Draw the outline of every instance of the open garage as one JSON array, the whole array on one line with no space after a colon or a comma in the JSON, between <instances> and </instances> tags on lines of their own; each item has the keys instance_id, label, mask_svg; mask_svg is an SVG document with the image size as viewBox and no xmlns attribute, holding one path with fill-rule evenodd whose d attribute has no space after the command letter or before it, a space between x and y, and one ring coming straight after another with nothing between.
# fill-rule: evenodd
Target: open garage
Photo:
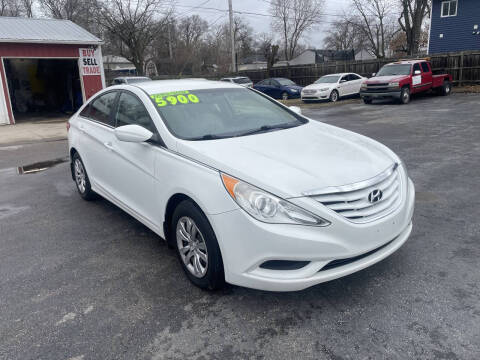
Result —
<instances>
[{"instance_id":1,"label":"open garage","mask_svg":"<svg viewBox=\"0 0 480 360\"><path fill-rule=\"evenodd\" d=\"M70 21L64 20L12 18L1 17L0 22L0 83L2 91L0 91L0 124L13 124L24 121L37 121L64 118L75 111L91 96L105 86L101 52L101 40Z\"/></svg>"}]
</instances>

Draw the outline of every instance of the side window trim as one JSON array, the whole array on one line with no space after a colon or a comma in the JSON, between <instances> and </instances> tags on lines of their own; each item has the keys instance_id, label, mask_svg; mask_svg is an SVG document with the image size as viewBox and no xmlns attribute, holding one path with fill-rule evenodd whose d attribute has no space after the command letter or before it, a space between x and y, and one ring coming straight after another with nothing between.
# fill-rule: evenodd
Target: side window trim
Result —
<instances>
[{"instance_id":1,"label":"side window trim","mask_svg":"<svg viewBox=\"0 0 480 360\"><path fill-rule=\"evenodd\" d=\"M103 126L114 129L114 126L96 120L91 118L90 114L91 110L91 104L95 101L102 96L103 96L110 93L116 93L116 95L112 108L110 109L109 118L112 123L113 123L114 118L113 117L114 112L113 110L117 108L119 96L119 91L117 90L110 90L96 96L88 102L88 117L84 117L85 119Z\"/></svg>"}]
</instances>

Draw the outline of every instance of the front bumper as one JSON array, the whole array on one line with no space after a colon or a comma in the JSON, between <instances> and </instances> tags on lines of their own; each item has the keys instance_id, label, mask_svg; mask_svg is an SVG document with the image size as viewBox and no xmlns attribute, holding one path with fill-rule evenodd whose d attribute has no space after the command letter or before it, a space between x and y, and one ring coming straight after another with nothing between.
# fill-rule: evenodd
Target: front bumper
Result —
<instances>
[{"instance_id":1,"label":"front bumper","mask_svg":"<svg viewBox=\"0 0 480 360\"><path fill-rule=\"evenodd\" d=\"M370 266L392 254L405 243L411 233L414 202L414 186L409 179L408 189L399 207L390 214L373 222L362 224L352 223L337 214L326 218L333 223L326 227L314 227L295 225L269 224L257 221L240 209L220 214L210 216L210 221L218 239L222 254L226 281L232 284L269 291L296 291L350 274ZM298 269L288 270L273 270L260 267L264 262L272 260L307 261L307 265ZM324 270L321 269L333 260L359 257L343 265Z\"/></svg>"},{"instance_id":2,"label":"front bumper","mask_svg":"<svg viewBox=\"0 0 480 360\"><path fill-rule=\"evenodd\" d=\"M323 92L318 91L312 94L306 94L302 93L301 96L302 101L323 100L325 100L329 98L330 94L330 90L326 90L328 91L321 91Z\"/></svg>"},{"instance_id":3,"label":"front bumper","mask_svg":"<svg viewBox=\"0 0 480 360\"><path fill-rule=\"evenodd\" d=\"M361 90L360 95L362 99L374 99L391 98L400 99L401 95L401 91L399 90L391 90L393 91L377 92L362 91Z\"/></svg>"}]
</instances>

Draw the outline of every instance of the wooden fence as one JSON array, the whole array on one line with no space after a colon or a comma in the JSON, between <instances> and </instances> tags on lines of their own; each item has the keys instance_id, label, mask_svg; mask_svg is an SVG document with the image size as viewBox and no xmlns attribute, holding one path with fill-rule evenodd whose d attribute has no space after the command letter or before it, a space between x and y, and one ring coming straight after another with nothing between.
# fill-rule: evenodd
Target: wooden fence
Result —
<instances>
[{"instance_id":1,"label":"wooden fence","mask_svg":"<svg viewBox=\"0 0 480 360\"><path fill-rule=\"evenodd\" d=\"M390 58L391 59L377 59L358 61L343 61L331 62L320 64L283 67L276 67L272 68L268 76L266 69L240 71L238 75L247 76L255 83L269 77L285 77L289 78L298 84L304 86L312 83L320 77L327 74L347 72L353 72L368 77L377 72L385 64L399 60ZM453 78L453 82L458 85L462 85L480 83L480 51L470 52L465 52L441 54L429 55L434 73L450 73Z\"/></svg>"}]
</instances>

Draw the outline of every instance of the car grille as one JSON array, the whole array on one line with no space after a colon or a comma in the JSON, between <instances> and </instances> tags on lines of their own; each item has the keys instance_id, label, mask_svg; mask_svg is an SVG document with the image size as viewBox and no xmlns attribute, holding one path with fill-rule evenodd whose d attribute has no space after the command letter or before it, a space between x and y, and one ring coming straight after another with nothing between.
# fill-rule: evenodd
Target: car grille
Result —
<instances>
[{"instance_id":1,"label":"car grille","mask_svg":"<svg viewBox=\"0 0 480 360\"><path fill-rule=\"evenodd\" d=\"M316 90L309 89L305 89L304 91L303 89L303 93L307 95L311 95L316 93Z\"/></svg>"},{"instance_id":2,"label":"car grille","mask_svg":"<svg viewBox=\"0 0 480 360\"><path fill-rule=\"evenodd\" d=\"M377 84L367 84L367 91L370 92L384 92L389 90L388 83L379 83Z\"/></svg>"},{"instance_id":3,"label":"car grille","mask_svg":"<svg viewBox=\"0 0 480 360\"><path fill-rule=\"evenodd\" d=\"M373 178L359 183L340 187L332 191L317 193L310 196L332 210L353 222L360 223L372 221L393 211L397 208L401 201L400 178L397 163L395 165ZM380 199L378 190L381 192Z\"/></svg>"}]
</instances>

